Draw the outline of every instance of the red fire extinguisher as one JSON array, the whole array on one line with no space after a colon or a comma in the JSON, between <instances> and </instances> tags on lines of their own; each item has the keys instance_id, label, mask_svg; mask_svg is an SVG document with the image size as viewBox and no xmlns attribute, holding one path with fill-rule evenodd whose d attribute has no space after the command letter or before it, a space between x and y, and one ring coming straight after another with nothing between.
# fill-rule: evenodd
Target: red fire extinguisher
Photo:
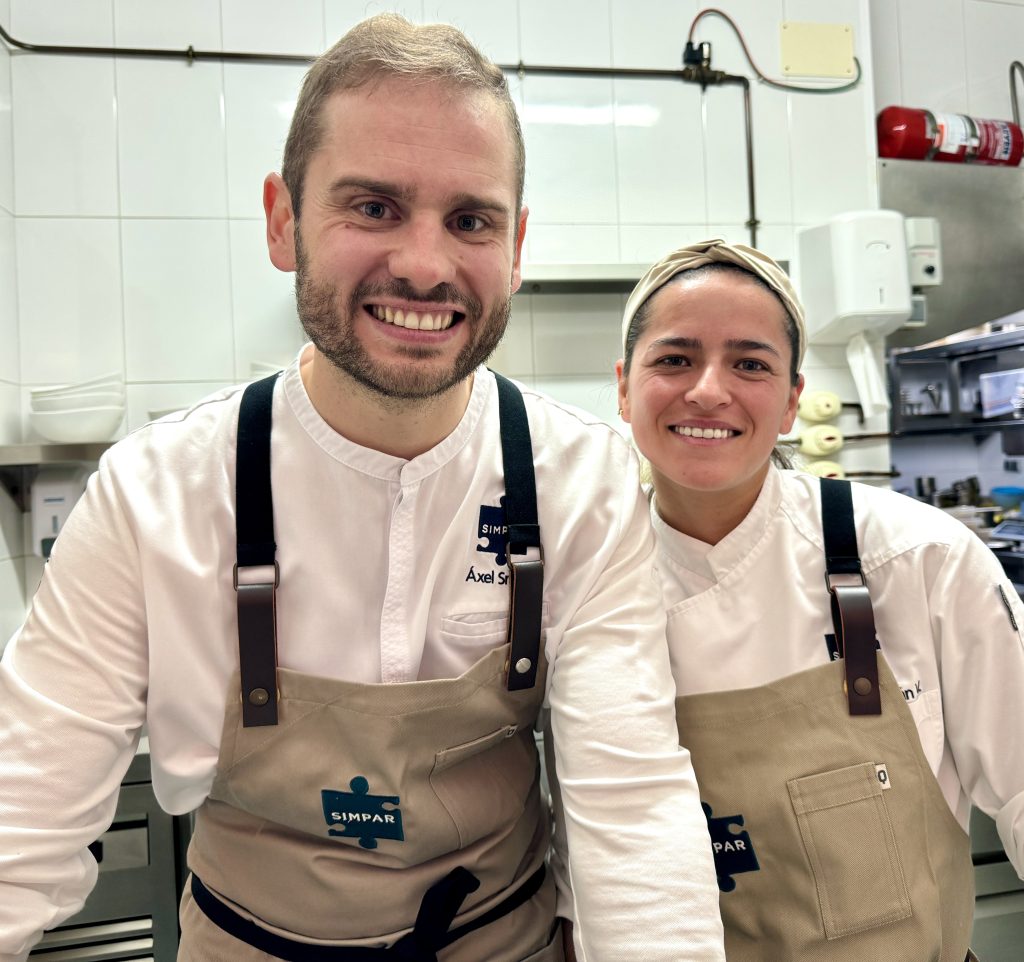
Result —
<instances>
[{"instance_id":1,"label":"red fire extinguisher","mask_svg":"<svg viewBox=\"0 0 1024 962\"><path fill-rule=\"evenodd\" d=\"M939 113L923 109L889 106L880 112L877 119L878 154L883 157L1008 166L1017 166L1024 155L1024 131L1017 125L1009 121L982 119L960 114Z\"/></svg>"}]
</instances>

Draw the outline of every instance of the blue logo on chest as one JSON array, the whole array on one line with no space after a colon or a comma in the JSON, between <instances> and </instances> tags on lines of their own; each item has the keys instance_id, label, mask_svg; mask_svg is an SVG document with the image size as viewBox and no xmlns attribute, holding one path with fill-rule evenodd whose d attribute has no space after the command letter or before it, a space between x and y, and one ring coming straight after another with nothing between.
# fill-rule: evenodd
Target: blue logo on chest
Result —
<instances>
[{"instance_id":1,"label":"blue logo on chest","mask_svg":"<svg viewBox=\"0 0 1024 962\"><path fill-rule=\"evenodd\" d=\"M495 554L499 566L507 565L507 527L505 509L505 498L501 496L499 506L481 505L479 515L477 535L478 539L486 539L487 544L477 544L476 551Z\"/></svg>"},{"instance_id":2,"label":"blue logo on chest","mask_svg":"<svg viewBox=\"0 0 1024 962\"><path fill-rule=\"evenodd\" d=\"M746 831L733 831L732 826L741 827L744 823L743 815L712 817L711 807L701 802L707 821L711 839L719 889L723 892L732 892L736 887L736 881L730 876L741 873L759 871L760 867L749 836Z\"/></svg>"},{"instance_id":3,"label":"blue logo on chest","mask_svg":"<svg viewBox=\"0 0 1024 962\"><path fill-rule=\"evenodd\" d=\"M326 790L321 791L324 816L328 825L328 835L346 838L357 839L363 848L372 849L377 848L377 839L404 841L401 812L398 806L401 799L397 796L380 796L368 794L370 785L364 776L357 776L350 780L351 793ZM386 804L394 807L385 808Z\"/></svg>"}]
</instances>

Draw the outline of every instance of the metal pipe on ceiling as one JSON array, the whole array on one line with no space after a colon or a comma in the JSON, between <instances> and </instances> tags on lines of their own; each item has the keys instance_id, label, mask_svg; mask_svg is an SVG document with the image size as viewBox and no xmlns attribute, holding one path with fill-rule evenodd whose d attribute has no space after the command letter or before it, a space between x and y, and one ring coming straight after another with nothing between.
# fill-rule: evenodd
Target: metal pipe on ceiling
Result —
<instances>
[{"instance_id":1,"label":"metal pipe on ceiling","mask_svg":"<svg viewBox=\"0 0 1024 962\"><path fill-rule=\"evenodd\" d=\"M710 86L739 85L743 87L745 149L748 207L748 218L745 224L750 236L750 246L756 247L759 221L756 217L752 109L749 78L739 75L733 75L710 69L706 63L679 69L661 69L530 65L520 62L514 65L498 64L499 69L521 76L538 75L580 77L606 77L612 79L661 79L700 84L703 92ZM10 46L28 53L47 55L130 57L157 59L183 59L191 65L198 61L295 64L310 64L317 58L306 55L288 55L246 52L212 51L196 50L191 44L183 50L125 47L103 47L28 43L14 38L0 23L0 38Z\"/></svg>"}]
</instances>

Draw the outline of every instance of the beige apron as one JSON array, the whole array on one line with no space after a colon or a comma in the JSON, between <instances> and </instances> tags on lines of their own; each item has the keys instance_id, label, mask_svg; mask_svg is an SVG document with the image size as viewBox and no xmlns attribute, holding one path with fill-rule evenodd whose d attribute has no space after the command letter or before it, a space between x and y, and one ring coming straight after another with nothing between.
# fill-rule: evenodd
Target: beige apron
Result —
<instances>
[{"instance_id":1,"label":"beige apron","mask_svg":"<svg viewBox=\"0 0 1024 962\"><path fill-rule=\"evenodd\" d=\"M676 704L681 743L690 750L709 825L719 882L727 959L740 962L962 962L967 954L974 909L973 871L968 837L952 814L927 763L911 712L883 656L876 659L882 713L851 714L843 660L805 671L761 687L679 697Z\"/></svg>"},{"instance_id":2,"label":"beige apron","mask_svg":"<svg viewBox=\"0 0 1024 962\"><path fill-rule=\"evenodd\" d=\"M358 684L272 667L268 685L276 686L276 698L251 685L254 672L243 631L241 671L234 676L228 700L216 777L208 798L198 811L188 859L193 874L182 901L179 962L252 962L282 958L319 962L388 958L450 962L557 962L564 957L554 911L554 885L543 869L550 837L550 815L539 789L539 762L532 732L543 697L546 669L542 644L535 640L535 666L521 658L510 667L510 643L490 651L459 678L389 685ZM516 688L509 680L517 665L534 683ZM468 932L447 945L430 941L465 926ZM267 413L274 383L262 388ZM249 619L240 596L240 626ZM243 440L240 426L239 471L243 470ZM244 399L240 425L250 409Z\"/></svg>"}]
</instances>

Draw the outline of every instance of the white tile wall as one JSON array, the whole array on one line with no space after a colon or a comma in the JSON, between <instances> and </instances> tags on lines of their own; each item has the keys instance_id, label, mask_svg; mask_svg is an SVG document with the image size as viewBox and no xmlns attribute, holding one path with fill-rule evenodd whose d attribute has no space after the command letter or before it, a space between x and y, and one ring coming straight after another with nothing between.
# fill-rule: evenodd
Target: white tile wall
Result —
<instances>
[{"instance_id":1,"label":"white tile wall","mask_svg":"<svg viewBox=\"0 0 1024 962\"><path fill-rule=\"evenodd\" d=\"M532 296L528 294L518 294L513 298L512 313L504 339L489 361L489 366L510 377L520 379L534 376Z\"/></svg>"},{"instance_id":2,"label":"white tile wall","mask_svg":"<svg viewBox=\"0 0 1024 962\"><path fill-rule=\"evenodd\" d=\"M1008 74L1009 64L1015 60L1024 61L1024 6L985 2L981 0L964 0L964 31L968 85L966 111L976 116L997 119L1012 119ZM1018 99L1022 95L1018 85Z\"/></svg>"},{"instance_id":3,"label":"white tile wall","mask_svg":"<svg viewBox=\"0 0 1024 962\"><path fill-rule=\"evenodd\" d=\"M25 568L24 559L19 557L0 560L0 654L6 645L9 639L20 626L25 616Z\"/></svg>"},{"instance_id":4,"label":"white tile wall","mask_svg":"<svg viewBox=\"0 0 1024 962\"><path fill-rule=\"evenodd\" d=\"M127 375L128 381L232 381L234 366L228 226L224 220L125 220L122 225L122 248Z\"/></svg>"},{"instance_id":5,"label":"white tile wall","mask_svg":"<svg viewBox=\"0 0 1024 962\"><path fill-rule=\"evenodd\" d=\"M16 219L4 210L0 210L0 346L0 381L16 384L20 381L19 340L17 305L17 289L15 246L15 229Z\"/></svg>"},{"instance_id":6,"label":"white tile wall","mask_svg":"<svg viewBox=\"0 0 1024 962\"><path fill-rule=\"evenodd\" d=\"M617 67L637 69L681 69L682 55L689 27L701 4L694 0L674 0L668 4L663 0L611 0L611 32L612 64Z\"/></svg>"},{"instance_id":7,"label":"white tile wall","mask_svg":"<svg viewBox=\"0 0 1024 962\"><path fill-rule=\"evenodd\" d=\"M19 444L23 441L21 400L20 391L18 385L0 381L0 444ZM0 544L0 551L4 550Z\"/></svg>"},{"instance_id":8,"label":"white tile wall","mask_svg":"<svg viewBox=\"0 0 1024 962\"><path fill-rule=\"evenodd\" d=\"M285 6L277 0L221 0L222 37L224 50L240 52L258 52L282 54L317 55L325 49L323 7L321 0L292 0Z\"/></svg>"},{"instance_id":9,"label":"white tile wall","mask_svg":"<svg viewBox=\"0 0 1024 962\"><path fill-rule=\"evenodd\" d=\"M124 360L119 223L118 219L57 218L18 218L17 234L21 382L35 385L73 382L124 369Z\"/></svg>"},{"instance_id":10,"label":"white tile wall","mask_svg":"<svg viewBox=\"0 0 1024 962\"><path fill-rule=\"evenodd\" d=\"M15 168L15 210L18 215L118 216L118 173L115 113L114 65L110 60L99 58L23 55L12 58L13 129Z\"/></svg>"},{"instance_id":11,"label":"white tile wall","mask_svg":"<svg viewBox=\"0 0 1024 962\"><path fill-rule=\"evenodd\" d=\"M461 29L493 62L504 65L511 65L520 62L520 35L518 11L516 3L481 3L477 0L423 0L423 22L441 22L450 23Z\"/></svg>"},{"instance_id":12,"label":"white tile wall","mask_svg":"<svg viewBox=\"0 0 1024 962\"><path fill-rule=\"evenodd\" d=\"M209 381L183 382L179 381L159 383L131 384L127 386L127 399L126 430L132 431L173 410L187 409L204 398L234 383L234 379L219 382Z\"/></svg>"},{"instance_id":13,"label":"white tile wall","mask_svg":"<svg viewBox=\"0 0 1024 962\"><path fill-rule=\"evenodd\" d=\"M892 0L870 0L871 44L874 63L874 85L876 113L887 106L906 104L902 91L902 66L900 42L900 5Z\"/></svg>"},{"instance_id":14,"label":"white tile wall","mask_svg":"<svg viewBox=\"0 0 1024 962\"><path fill-rule=\"evenodd\" d=\"M611 66L611 41L609 0L559 0L558 4L546 0L519 0L522 60L527 64L569 66Z\"/></svg>"},{"instance_id":15,"label":"white tile wall","mask_svg":"<svg viewBox=\"0 0 1024 962\"><path fill-rule=\"evenodd\" d=\"M176 0L172 5L164 0L114 0L114 20L115 40L118 45L151 48L184 49L190 46L199 51L222 49L220 5L209 0Z\"/></svg>"},{"instance_id":16,"label":"white tile wall","mask_svg":"<svg viewBox=\"0 0 1024 962\"><path fill-rule=\"evenodd\" d=\"M964 35L964 0L901 0L899 5L902 100L896 102L907 106L928 108L934 111L958 111L966 99L967 87Z\"/></svg>"},{"instance_id":17,"label":"white tile wall","mask_svg":"<svg viewBox=\"0 0 1024 962\"><path fill-rule=\"evenodd\" d=\"M595 375L608 376L621 352L619 346L623 304L621 295L579 293L568 298L558 294L537 294L532 296L534 356L534 370L538 377L552 377L560 375Z\"/></svg>"},{"instance_id":18,"label":"white tile wall","mask_svg":"<svg viewBox=\"0 0 1024 962\"><path fill-rule=\"evenodd\" d=\"M15 210L13 172L12 92L11 67L11 57L5 45L0 43L0 213L5 212L13 215ZM10 0L0 0L0 22L10 24Z\"/></svg>"},{"instance_id":19,"label":"white tile wall","mask_svg":"<svg viewBox=\"0 0 1024 962\"><path fill-rule=\"evenodd\" d=\"M386 11L395 11L413 22L423 22L423 0L399 0L392 2L385 0L323 0L326 47L330 47L345 33L364 18Z\"/></svg>"},{"instance_id":20,"label":"white tile wall","mask_svg":"<svg viewBox=\"0 0 1024 962\"><path fill-rule=\"evenodd\" d=\"M17 39L29 43L63 45L110 46L113 42L113 6L111 0L13 0L9 2L10 15L4 22L10 24L10 33Z\"/></svg>"},{"instance_id":21,"label":"white tile wall","mask_svg":"<svg viewBox=\"0 0 1024 962\"><path fill-rule=\"evenodd\" d=\"M125 217L224 217L227 212L223 69L220 63L198 63L191 65L181 61L119 60L117 64L118 136L121 210Z\"/></svg>"}]
</instances>

